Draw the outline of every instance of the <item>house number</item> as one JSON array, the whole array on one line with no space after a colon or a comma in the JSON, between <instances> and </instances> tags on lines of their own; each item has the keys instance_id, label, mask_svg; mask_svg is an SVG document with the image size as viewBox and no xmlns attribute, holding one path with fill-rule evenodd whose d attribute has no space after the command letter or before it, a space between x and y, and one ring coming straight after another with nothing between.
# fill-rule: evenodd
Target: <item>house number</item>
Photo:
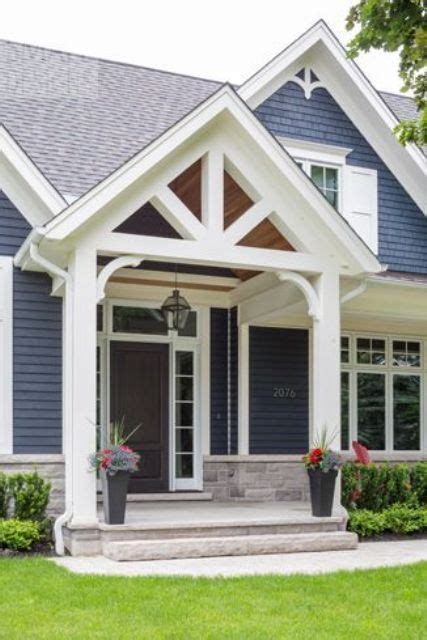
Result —
<instances>
[{"instance_id":1,"label":"house number","mask_svg":"<svg viewBox=\"0 0 427 640\"><path fill-rule=\"evenodd\" d=\"M273 387L273 397L276 398L284 398L295 399L297 394L296 395L296 391L292 388L288 387Z\"/></svg>"}]
</instances>

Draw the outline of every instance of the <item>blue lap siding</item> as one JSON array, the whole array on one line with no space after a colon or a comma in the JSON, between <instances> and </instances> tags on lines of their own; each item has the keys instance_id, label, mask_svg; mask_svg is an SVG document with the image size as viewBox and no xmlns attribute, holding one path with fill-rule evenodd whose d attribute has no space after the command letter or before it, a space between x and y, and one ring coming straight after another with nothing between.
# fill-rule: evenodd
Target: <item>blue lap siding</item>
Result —
<instances>
[{"instance_id":1,"label":"blue lap siding","mask_svg":"<svg viewBox=\"0 0 427 640\"><path fill-rule=\"evenodd\" d=\"M62 451L62 305L60 299L50 297L51 280L46 274L26 272L15 269L13 280L13 453L56 453ZM0 191L0 255L13 256L31 230L29 224L7 198Z\"/></svg>"},{"instance_id":2,"label":"blue lap siding","mask_svg":"<svg viewBox=\"0 0 427 640\"><path fill-rule=\"evenodd\" d=\"M249 453L254 454L300 454L307 450L309 430L308 330L250 327L249 366L250 370Z\"/></svg>"},{"instance_id":3,"label":"blue lap siding","mask_svg":"<svg viewBox=\"0 0 427 640\"><path fill-rule=\"evenodd\" d=\"M294 83L288 82L256 109L256 114L261 121L274 135L351 148L352 152L347 157L347 164L375 169L378 173L379 245L379 257L382 263L388 264L390 270L417 273L427 273L427 219L406 192L326 89L320 88L314 91L310 99L306 99L301 88Z\"/></svg>"}]
</instances>

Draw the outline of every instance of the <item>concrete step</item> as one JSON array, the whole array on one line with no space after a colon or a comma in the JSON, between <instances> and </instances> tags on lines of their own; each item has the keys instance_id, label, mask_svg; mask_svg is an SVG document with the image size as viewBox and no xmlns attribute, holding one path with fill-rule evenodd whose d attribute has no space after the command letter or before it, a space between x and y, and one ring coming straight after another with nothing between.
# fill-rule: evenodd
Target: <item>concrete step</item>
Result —
<instances>
[{"instance_id":1,"label":"concrete step","mask_svg":"<svg viewBox=\"0 0 427 640\"><path fill-rule=\"evenodd\" d=\"M151 522L143 522L143 514L139 523L127 523L123 525L110 525L100 522L99 526L102 540L106 542L111 541L166 540L180 538L204 538L233 537L237 536L318 533L336 532L345 529L345 522L342 517L320 518L309 517L293 519L285 517L281 518L258 520L245 519L240 521L221 520L215 521L201 521L161 522L157 521Z\"/></svg>"},{"instance_id":2,"label":"concrete step","mask_svg":"<svg viewBox=\"0 0 427 640\"><path fill-rule=\"evenodd\" d=\"M164 502L211 501L212 499L212 493L203 491L191 491L187 492L176 492L154 493L127 494L127 503L152 502ZM102 503L103 497L101 493L98 493L97 498L97 503Z\"/></svg>"},{"instance_id":3,"label":"concrete step","mask_svg":"<svg viewBox=\"0 0 427 640\"><path fill-rule=\"evenodd\" d=\"M207 538L183 538L148 540L108 541L103 542L103 555L115 561L167 560L171 559L225 556L242 556L266 554L278 554L289 553L356 549L358 540L357 536L353 533L341 531L325 532L290 534L273 534L213 537Z\"/></svg>"}]
</instances>

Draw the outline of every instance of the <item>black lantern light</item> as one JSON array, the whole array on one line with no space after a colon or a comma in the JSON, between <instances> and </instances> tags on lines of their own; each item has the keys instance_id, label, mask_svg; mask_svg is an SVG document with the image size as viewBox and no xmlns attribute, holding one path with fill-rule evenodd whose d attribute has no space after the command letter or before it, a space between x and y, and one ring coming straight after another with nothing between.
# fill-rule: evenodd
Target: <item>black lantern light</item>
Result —
<instances>
[{"instance_id":1,"label":"black lantern light","mask_svg":"<svg viewBox=\"0 0 427 640\"><path fill-rule=\"evenodd\" d=\"M191 308L187 300L179 293L177 282L177 268L175 265L175 287L170 296L166 298L161 307L161 309L164 319L169 330L176 330L184 328L188 319Z\"/></svg>"}]
</instances>

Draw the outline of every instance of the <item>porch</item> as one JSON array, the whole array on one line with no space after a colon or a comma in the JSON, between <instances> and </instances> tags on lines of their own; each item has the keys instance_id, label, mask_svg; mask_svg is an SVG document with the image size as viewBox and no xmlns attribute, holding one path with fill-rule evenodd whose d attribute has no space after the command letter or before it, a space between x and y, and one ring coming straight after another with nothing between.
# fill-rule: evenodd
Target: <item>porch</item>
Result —
<instances>
[{"instance_id":1,"label":"porch","mask_svg":"<svg viewBox=\"0 0 427 640\"><path fill-rule=\"evenodd\" d=\"M125 561L264 554L353 549L357 544L357 536L345 531L345 515L337 515L330 518L312 518L309 504L305 502L215 502L206 500L162 501L155 502L128 502L127 515L125 525L107 525L103 520L102 510L98 509L98 524L92 528L70 523L65 530L66 545L72 555L93 555L101 553L115 561Z\"/></svg>"}]
</instances>

